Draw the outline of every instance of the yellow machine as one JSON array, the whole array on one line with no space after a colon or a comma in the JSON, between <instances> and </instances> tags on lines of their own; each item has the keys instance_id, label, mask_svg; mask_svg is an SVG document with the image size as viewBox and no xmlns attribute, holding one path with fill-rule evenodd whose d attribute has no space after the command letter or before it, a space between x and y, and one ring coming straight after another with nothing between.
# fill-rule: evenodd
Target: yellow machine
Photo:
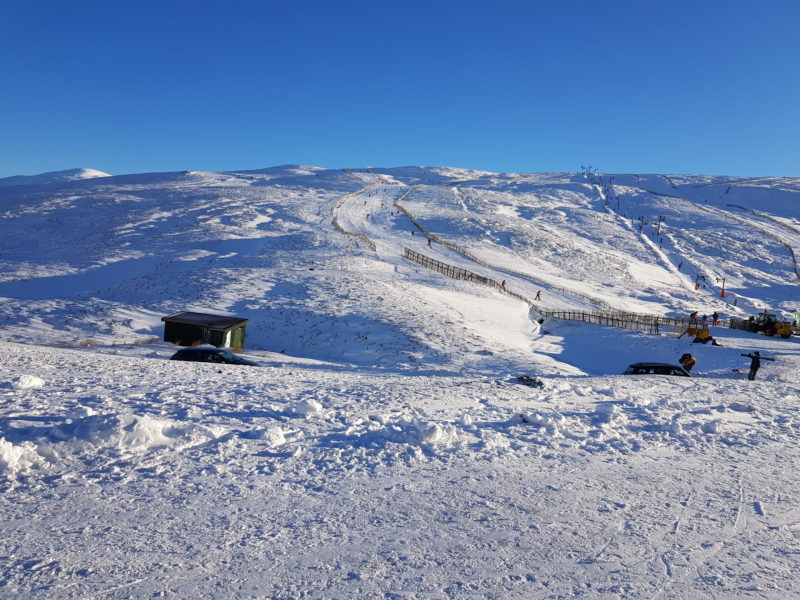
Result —
<instances>
[{"instance_id":1,"label":"yellow machine","mask_svg":"<svg viewBox=\"0 0 800 600\"><path fill-rule=\"evenodd\" d=\"M679 339L685 335L692 338L693 343L699 343L706 344L710 342L714 345L718 345L717 343L711 335L707 324L702 323L698 323L693 320L691 325L685 329L676 329L676 333L679 332L676 337Z\"/></svg>"},{"instance_id":2,"label":"yellow machine","mask_svg":"<svg viewBox=\"0 0 800 600\"><path fill-rule=\"evenodd\" d=\"M746 319L732 319L729 327L749 331L755 333L763 332L767 336L779 335L783 338L789 338L792 333L792 328L790 322L779 321L777 316L765 310L757 316Z\"/></svg>"}]
</instances>

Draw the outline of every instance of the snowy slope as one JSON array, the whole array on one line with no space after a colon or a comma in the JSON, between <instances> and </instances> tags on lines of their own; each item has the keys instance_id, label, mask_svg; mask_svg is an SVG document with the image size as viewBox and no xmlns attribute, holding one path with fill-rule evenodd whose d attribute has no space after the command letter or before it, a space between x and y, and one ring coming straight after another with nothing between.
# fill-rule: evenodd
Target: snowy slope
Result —
<instances>
[{"instance_id":1,"label":"snowy slope","mask_svg":"<svg viewBox=\"0 0 800 600\"><path fill-rule=\"evenodd\" d=\"M492 287L450 279L403 259L406 248L498 281L545 309L613 309L682 317L692 311L742 317L767 306L787 317L800 307L795 253L800 254L800 186L796 180L674 175L499 174L441 167L335 170L291 165L251 171L141 174L0 188L0 482L4 534L0 539L0 596L11 598L166 597L191 598L791 598L799 595L797 538L800 342L714 327L719 346L553 319L540 326L529 305ZM262 368L169 362L160 317L179 310L218 312L250 318L246 351ZM637 359L673 362L686 351L699 358L691 379L617 375ZM753 349L777 360L764 362L754 383L744 377ZM518 375L538 376L542 387L520 385Z\"/></svg>"},{"instance_id":2,"label":"snowy slope","mask_svg":"<svg viewBox=\"0 0 800 600\"><path fill-rule=\"evenodd\" d=\"M406 364L409 354L424 353L460 367L464 353L482 343L470 337L462 307L496 303L516 313L525 306L484 288L448 281L416 268L401 257L406 247L509 284L509 289L531 297L544 289L543 308L588 308L585 295L621 310L683 316L694 310L741 317L767 306L788 315L796 309L797 274L791 249L800 248L800 225L791 210L788 188L776 191L774 181L739 187L738 206L762 190L768 199L780 192L774 213L741 210L718 200L708 177L674 190L666 177L605 176L488 174L452 169L409 168L342 172L301 166L288 166L240 173L193 172L107 177L79 185L14 187L0 193L3 235L0 241L0 296L8 298L0 311L0 335L8 339L66 343L128 341L160 335L160 316L184 309L233 313L252 320L249 337L251 347L362 364ZM487 269L440 244L427 246L417 224L442 241L462 248L494 268ZM507 354L515 361L530 354L514 340ZM431 279L438 290L455 292L430 303ZM664 216L661 235L653 235L658 216ZM531 325L520 324L514 329L527 337ZM577 292L573 295L549 291L551 286ZM729 298L718 297L723 277ZM638 217L642 215L649 224L639 233ZM697 277L707 287L693 290ZM425 331L443 324L446 331Z\"/></svg>"}]
</instances>

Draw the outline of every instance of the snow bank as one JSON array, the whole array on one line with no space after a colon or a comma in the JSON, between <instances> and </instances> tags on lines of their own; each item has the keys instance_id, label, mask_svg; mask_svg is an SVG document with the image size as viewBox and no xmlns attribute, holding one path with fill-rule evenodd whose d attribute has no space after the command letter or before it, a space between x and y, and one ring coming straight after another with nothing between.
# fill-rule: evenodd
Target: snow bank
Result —
<instances>
[{"instance_id":1,"label":"snow bank","mask_svg":"<svg viewBox=\"0 0 800 600\"><path fill-rule=\"evenodd\" d=\"M744 446L758 445L782 435L783 430L794 426L792 419L786 420L785 427L764 428L755 405L733 402L728 405L671 398L663 398L655 402L624 399L597 402L593 408L560 412L543 408L533 413L514 413L502 433L508 436L510 444L529 443L531 448L561 448L570 447L592 453L631 453L665 445L671 445L687 449L704 448L717 444L723 445L736 444ZM493 430L482 434L496 445L498 432Z\"/></svg>"},{"instance_id":2,"label":"snow bank","mask_svg":"<svg viewBox=\"0 0 800 600\"><path fill-rule=\"evenodd\" d=\"M189 423L181 423L159 419L149 416L140 416L129 414L109 414L95 415L91 414L82 418L77 418L51 430L50 439L57 442L69 442L97 447L109 447L133 453L142 453L156 448L165 447L186 448L218 437L223 431L218 428L206 427Z\"/></svg>"},{"instance_id":3,"label":"snow bank","mask_svg":"<svg viewBox=\"0 0 800 600\"><path fill-rule=\"evenodd\" d=\"M393 445L430 446L444 446L451 445L459 441L460 437L457 428L449 423L414 419L410 420L379 416L371 416L366 419L358 419L346 431L342 441L345 445L353 447L368 447L382 451Z\"/></svg>"}]
</instances>

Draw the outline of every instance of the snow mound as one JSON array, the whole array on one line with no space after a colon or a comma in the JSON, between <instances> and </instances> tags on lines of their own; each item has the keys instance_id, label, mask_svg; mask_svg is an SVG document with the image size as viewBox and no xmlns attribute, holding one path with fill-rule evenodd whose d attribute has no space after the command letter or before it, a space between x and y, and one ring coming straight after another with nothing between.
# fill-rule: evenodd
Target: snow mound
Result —
<instances>
[{"instance_id":1,"label":"snow mound","mask_svg":"<svg viewBox=\"0 0 800 600\"><path fill-rule=\"evenodd\" d=\"M416 446L439 445L450 445L455 443L460 439L456 427L448 423L444 423L415 420L400 420L394 421L386 417L372 416L366 419L359 419L348 428L343 439L344 444L355 447L367 447L383 449L392 444L398 444Z\"/></svg>"},{"instance_id":2,"label":"snow mound","mask_svg":"<svg viewBox=\"0 0 800 600\"><path fill-rule=\"evenodd\" d=\"M0 388L9 388L17 390L40 388L44 386L45 381L36 376L26 374L14 377L11 380L0 383Z\"/></svg>"},{"instance_id":3,"label":"snow mound","mask_svg":"<svg viewBox=\"0 0 800 600\"><path fill-rule=\"evenodd\" d=\"M244 433L241 435L247 439L254 439L263 440L267 446L270 449L279 447L287 443L286 431L279 427L272 427L268 428L258 428Z\"/></svg>"},{"instance_id":4,"label":"snow mound","mask_svg":"<svg viewBox=\"0 0 800 600\"><path fill-rule=\"evenodd\" d=\"M78 168L68 170L48 172L36 175L27 176L23 175L13 176L0 179L0 186L38 185L56 183L75 181L105 177L109 177L112 175L95 169Z\"/></svg>"},{"instance_id":5,"label":"snow mound","mask_svg":"<svg viewBox=\"0 0 800 600\"><path fill-rule=\"evenodd\" d=\"M307 399L298 404L293 410L296 414L307 418L322 412L322 405L317 401L313 399Z\"/></svg>"},{"instance_id":6,"label":"snow mound","mask_svg":"<svg viewBox=\"0 0 800 600\"><path fill-rule=\"evenodd\" d=\"M93 447L111 447L133 453L142 453L159 447L176 447L180 449L193 446L219 437L223 432L217 429L188 423L181 423L159 419L149 416L140 416L128 414L103 414L101 415L90 415L72 420L52 430L50 436L55 442L71 442L89 445Z\"/></svg>"},{"instance_id":7,"label":"snow mound","mask_svg":"<svg viewBox=\"0 0 800 600\"><path fill-rule=\"evenodd\" d=\"M685 449L707 447L714 444L751 446L763 443L781 432L759 430L759 422L752 417L757 410L752 405L733 402L727 410L722 405L699 408L686 402L666 399L652 404L637 403L629 400L597 402L592 410L561 412L542 410L532 413L515 413L508 422L508 435L510 443L525 444L531 448L552 449L571 447L590 453L631 453L671 444ZM496 441L497 433L491 432L483 435Z\"/></svg>"},{"instance_id":8,"label":"snow mound","mask_svg":"<svg viewBox=\"0 0 800 600\"><path fill-rule=\"evenodd\" d=\"M0 477L4 477L8 479L14 479L17 473L25 471L42 460L36 451L34 444L30 442L24 442L17 445L10 443L0 436Z\"/></svg>"},{"instance_id":9,"label":"snow mound","mask_svg":"<svg viewBox=\"0 0 800 600\"><path fill-rule=\"evenodd\" d=\"M563 416L555 414L551 415L537 413L533 414L523 414L517 415L511 420L516 421L536 427L546 431L547 435L554 437L560 435L559 426L563 427L565 420Z\"/></svg>"}]
</instances>

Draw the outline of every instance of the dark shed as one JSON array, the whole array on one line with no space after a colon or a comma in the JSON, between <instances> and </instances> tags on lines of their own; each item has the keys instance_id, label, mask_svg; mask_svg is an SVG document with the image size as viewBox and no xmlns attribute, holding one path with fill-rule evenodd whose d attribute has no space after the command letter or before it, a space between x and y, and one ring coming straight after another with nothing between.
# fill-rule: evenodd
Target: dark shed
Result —
<instances>
[{"instance_id":1,"label":"dark shed","mask_svg":"<svg viewBox=\"0 0 800 600\"><path fill-rule=\"evenodd\" d=\"M160 319L165 322L164 340L170 342L185 346L189 346L204 343L213 345L217 347L243 348L245 339L245 327L249 320L230 316L190 312L180 312Z\"/></svg>"}]
</instances>

